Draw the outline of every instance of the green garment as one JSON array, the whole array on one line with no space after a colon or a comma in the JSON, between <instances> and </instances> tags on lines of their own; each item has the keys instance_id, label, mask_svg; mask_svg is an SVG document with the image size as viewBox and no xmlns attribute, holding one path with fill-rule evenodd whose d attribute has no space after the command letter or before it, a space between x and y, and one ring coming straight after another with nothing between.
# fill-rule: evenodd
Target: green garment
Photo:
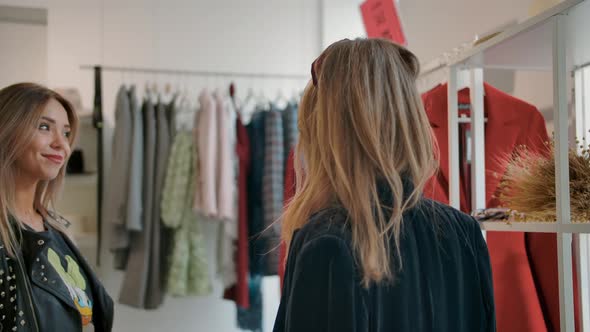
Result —
<instances>
[{"instance_id":1,"label":"green garment","mask_svg":"<svg viewBox=\"0 0 590 332\"><path fill-rule=\"evenodd\" d=\"M162 219L165 226L175 229L174 240L167 283L167 290L169 294L176 296L199 295L207 295L212 291L203 237L201 233L200 222L192 208L192 203L194 198L197 172L196 171L196 153L191 132L179 132L176 136L170 153L168 166L162 195L161 210Z\"/></svg>"}]
</instances>

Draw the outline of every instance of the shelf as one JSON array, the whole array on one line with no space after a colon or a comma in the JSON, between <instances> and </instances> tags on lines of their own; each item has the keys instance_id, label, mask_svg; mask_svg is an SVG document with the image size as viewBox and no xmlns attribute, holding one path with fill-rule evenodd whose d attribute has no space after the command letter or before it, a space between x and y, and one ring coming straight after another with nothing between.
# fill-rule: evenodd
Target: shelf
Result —
<instances>
[{"instance_id":1,"label":"shelf","mask_svg":"<svg viewBox=\"0 0 590 332\"><path fill-rule=\"evenodd\" d=\"M87 233L81 232L79 233L75 233L72 235L75 241L77 246L81 248L92 248L96 247L97 243L97 234L88 232Z\"/></svg>"},{"instance_id":2,"label":"shelf","mask_svg":"<svg viewBox=\"0 0 590 332\"><path fill-rule=\"evenodd\" d=\"M71 174L66 174L65 181L66 181L66 185L69 184L79 184L92 185L96 186L97 184L97 174L98 173L94 172L93 173Z\"/></svg>"},{"instance_id":3,"label":"shelf","mask_svg":"<svg viewBox=\"0 0 590 332\"><path fill-rule=\"evenodd\" d=\"M77 113L79 119L92 119L93 113L92 109L83 109Z\"/></svg>"},{"instance_id":4,"label":"shelf","mask_svg":"<svg viewBox=\"0 0 590 332\"><path fill-rule=\"evenodd\" d=\"M543 233L556 233L560 231L564 233L590 233L590 223L577 223L560 225L558 230L558 223L542 222L515 222L507 223L503 221L491 221L489 222L480 222L481 230L492 231L524 232Z\"/></svg>"},{"instance_id":5,"label":"shelf","mask_svg":"<svg viewBox=\"0 0 590 332\"><path fill-rule=\"evenodd\" d=\"M457 55L446 64L451 65L459 65L466 64L488 68L516 69L529 70L552 70L552 34L553 30L552 17L567 12L585 0L566 0L541 14L531 18L506 30L494 37ZM580 24L588 20L581 20L571 19L568 25L568 39L575 40L582 34L586 37L586 32ZM574 53L575 50L568 50Z\"/></svg>"}]
</instances>

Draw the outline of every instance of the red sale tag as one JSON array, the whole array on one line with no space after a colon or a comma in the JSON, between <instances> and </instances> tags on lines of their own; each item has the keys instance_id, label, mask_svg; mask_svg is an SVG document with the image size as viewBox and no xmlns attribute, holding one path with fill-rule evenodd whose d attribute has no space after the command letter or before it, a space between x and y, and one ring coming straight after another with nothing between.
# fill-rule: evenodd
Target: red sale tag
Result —
<instances>
[{"instance_id":1,"label":"red sale tag","mask_svg":"<svg viewBox=\"0 0 590 332\"><path fill-rule=\"evenodd\" d=\"M366 0L360 7L366 31L369 38L383 38L391 40L402 45L406 45L407 43L401 24L396 7L393 0Z\"/></svg>"}]
</instances>

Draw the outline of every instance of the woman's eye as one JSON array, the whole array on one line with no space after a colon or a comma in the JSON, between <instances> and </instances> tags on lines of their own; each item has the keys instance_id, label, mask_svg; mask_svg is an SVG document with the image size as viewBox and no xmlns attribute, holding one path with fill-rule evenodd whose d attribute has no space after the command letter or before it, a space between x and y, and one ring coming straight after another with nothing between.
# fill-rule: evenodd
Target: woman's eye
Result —
<instances>
[{"instance_id":1,"label":"woman's eye","mask_svg":"<svg viewBox=\"0 0 590 332\"><path fill-rule=\"evenodd\" d=\"M64 136L67 138L70 138L71 134L71 132L67 131L69 132L64 132Z\"/></svg>"},{"instance_id":2,"label":"woman's eye","mask_svg":"<svg viewBox=\"0 0 590 332\"><path fill-rule=\"evenodd\" d=\"M39 129L42 130L49 130L50 128L48 124L43 123L39 125Z\"/></svg>"}]
</instances>

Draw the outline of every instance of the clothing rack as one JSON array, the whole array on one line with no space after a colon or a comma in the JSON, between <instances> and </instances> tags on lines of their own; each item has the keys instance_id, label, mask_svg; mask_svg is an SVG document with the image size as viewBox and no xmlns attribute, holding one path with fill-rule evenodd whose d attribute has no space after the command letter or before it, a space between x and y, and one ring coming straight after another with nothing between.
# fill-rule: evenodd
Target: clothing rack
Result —
<instances>
[{"instance_id":1,"label":"clothing rack","mask_svg":"<svg viewBox=\"0 0 590 332\"><path fill-rule=\"evenodd\" d=\"M112 66L90 65L81 65L80 70L93 70L94 74L94 98L92 120L93 118L93 125L97 131L98 136L97 149L98 176L97 193L97 244L96 259L97 265L100 265L100 256L102 245L102 198L104 178L103 172L104 168L103 143L103 119L102 96L102 71L119 72L127 72L151 74L182 75L187 76L218 77L241 78L270 79L287 80L305 80L309 79L309 75L271 73L253 73L222 71L210 71L167 69L140 67Z\"/></svg>"},{"instance_id":2,"label":"clothing rack","mask_svg":"<svg viewBox=\"0 0 590 332\"><path fill-rule=\"evenodd\" d=\"M141 67L109 66L101 66L83 65L79 68L85 70L98 68L103 71L126 72L130 72L152 74L183 75L197 76L216 77L245 78L277 79L305 80L311 77L308 75L289 74L271 73L248 73L240 72L218 71L206 71L190 70L168 69L151 68Z\"/></svg>"},{"instance_id":3,"label":"clothing rack","mask_svg":"<svg viewBox=\"0 0 590 332\"><path fill-rule=\"evenodd\" d=\"M441 57L434 59L434 60L424 64L421 68L421 70L419 76L424 76L439 70L447 67L447 63L448 61L442 59L442 57Z\"/></svg>"}]
</instances>

